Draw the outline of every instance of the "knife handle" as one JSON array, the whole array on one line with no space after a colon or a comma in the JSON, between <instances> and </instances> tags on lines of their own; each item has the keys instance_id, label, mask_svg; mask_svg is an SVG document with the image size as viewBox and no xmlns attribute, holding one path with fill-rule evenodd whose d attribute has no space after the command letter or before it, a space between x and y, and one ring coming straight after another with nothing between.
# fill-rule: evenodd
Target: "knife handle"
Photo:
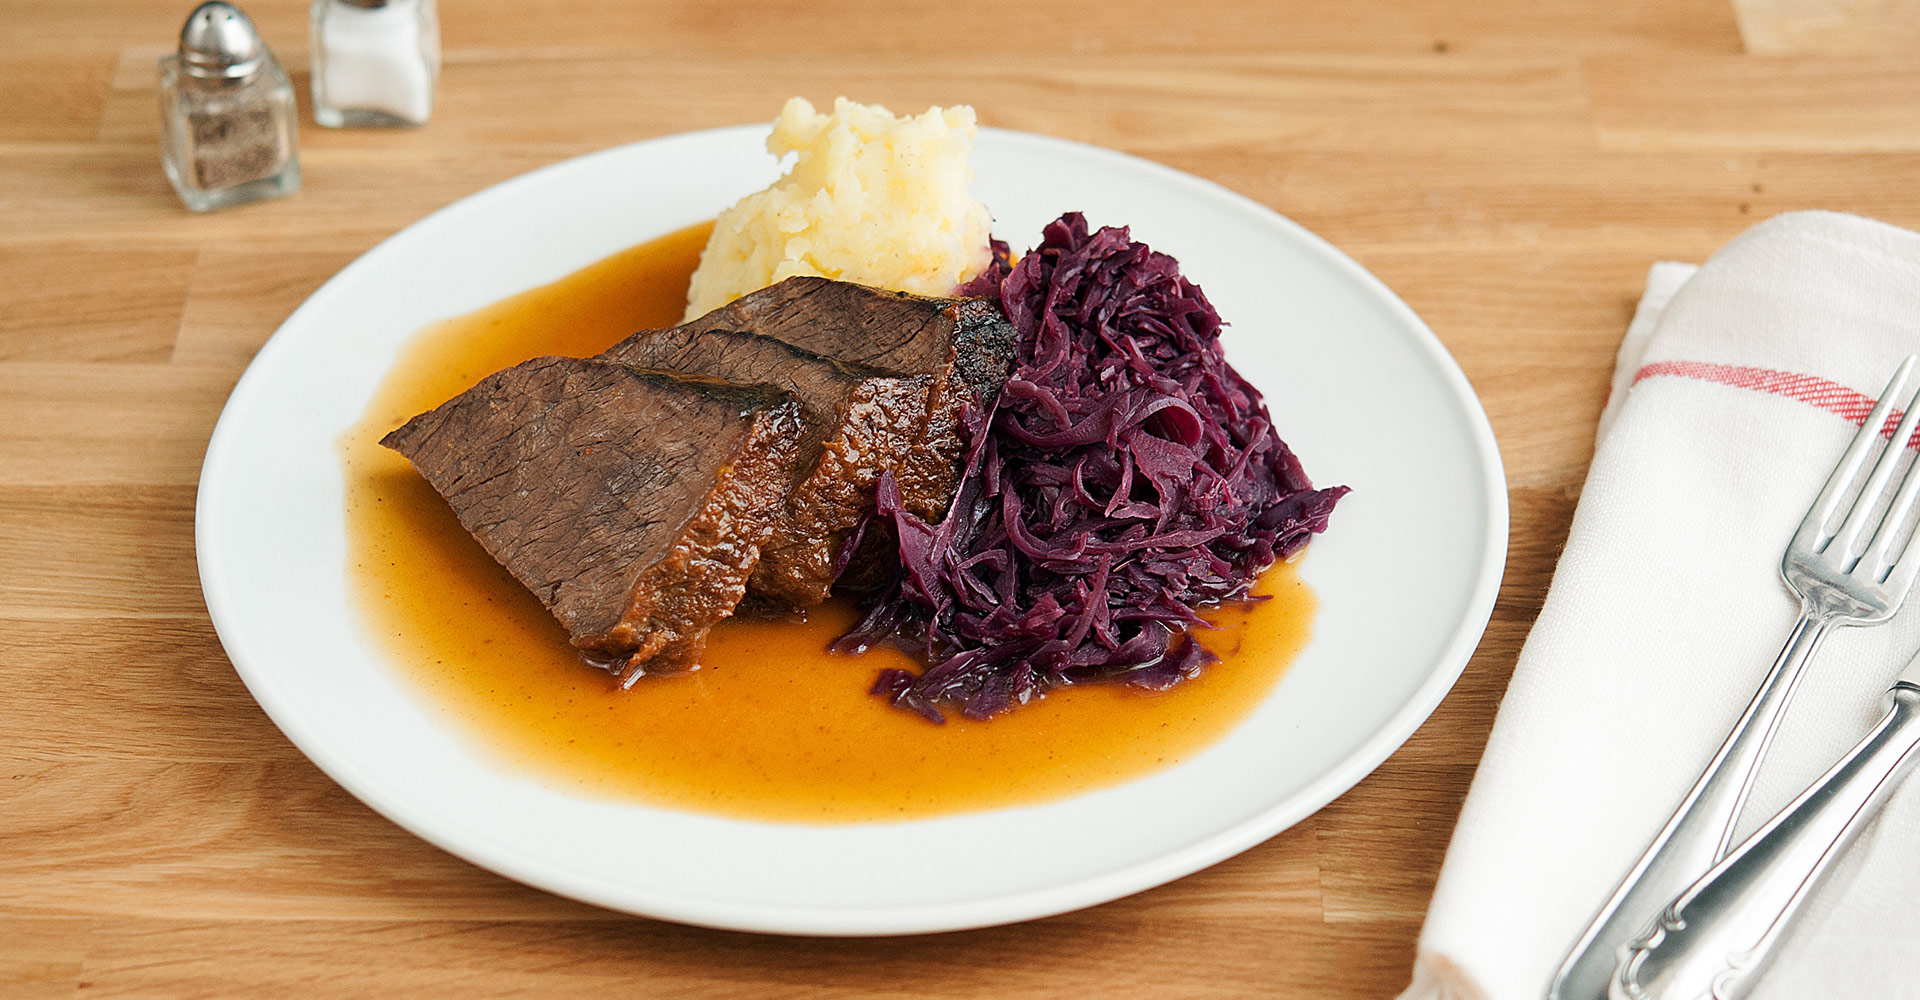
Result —
<instances>
[{"instance_id":1,"label":"knife handle","mask_svg":"<svg viewBox=\"0 0 1920 1000\"><path fill-rule=\"evenodd\" d=\"M1746 995L1772 956L1786 928L1834 860L1838 858L1920 755L1920 689L1903 681L1888 691L1889 711L1871 731L1815 783L1667 906L1655 927L1628 947L1610 989L1611 1000L1735 1000Z\"/></svg>"}]
</instances>

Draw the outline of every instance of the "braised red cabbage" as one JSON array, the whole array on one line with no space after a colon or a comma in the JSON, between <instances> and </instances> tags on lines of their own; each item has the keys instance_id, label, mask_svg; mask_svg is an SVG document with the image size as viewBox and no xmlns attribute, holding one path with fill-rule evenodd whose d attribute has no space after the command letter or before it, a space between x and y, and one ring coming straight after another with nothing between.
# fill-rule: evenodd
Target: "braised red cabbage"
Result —
<instances>
[{"instance_id":1,"label":"braised red cabbage","mask_svg":"<svg viewBox=\"0 0 1920 1000\"><path fill-rule=\"evenodd\" d=\"M1176 260L1130 240L1127 228L1089 232L1084 216L1071 212L1045 228L1042 244L1008 269L1002 247L994 265L963 292L997 296L1021 338L1011 376L992 408L966 414L967 458L962 482L950 511L937 525L906 512L892 479L881 480L875 530L891 530L898 558L895 580L835 648L854 653L888 641L914 649L932 665L921 673L886 669L873 692L939 723L945 705L974 718L988 718L1061 685L1112 681L1161 690L1191 677L1215 658L1193 637L1201 608L1246 597L1255 575L1323 530L1345 487L1316 490L1272 426L1261 395L1225 362L1218 337L1222 322L1198 286L1181 276Z\"/></svg>"}]
</instances>

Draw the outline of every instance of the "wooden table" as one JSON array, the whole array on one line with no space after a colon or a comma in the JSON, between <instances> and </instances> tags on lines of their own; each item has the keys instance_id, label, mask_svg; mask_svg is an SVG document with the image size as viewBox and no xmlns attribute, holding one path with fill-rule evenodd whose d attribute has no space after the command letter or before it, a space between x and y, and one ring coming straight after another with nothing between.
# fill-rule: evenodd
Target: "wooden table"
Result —
<instances>
[{"instance_id":1,"label":"wooden table","mask_svg":"<svg viewBox=\"0 0 1920 1000\"><path fill-rule=\"evenodd\" d=\"M0 704L0 996L655 996L1390 996L1404 984L1430 887L1515 656L1544 593L1582 481L1614 351L1651 261L1702 258L1754 221L1787 209L1832 208L1920 227L1920 4L1895 0L1574 0L1023 3L987 0L940 11L876 0L792 3L446 0L443 94L426 130L390 134L302 128L305 189L293 199L200 218L184 213L158 168L153 66L191 5L139 0L0 0ZM1115 146L1208 177L1275 207L1341 246L1401 293L1448 344L1483 397L1506 458L1514 512L1507 580L1485 640L1453 693L1404 749L1347 795L1267 844L1174 884L1084 912L1002 929L899 940L802 940L712 932L617 915L520 886L443 854L368 811L309 764L255 707L220 650L197 593L191 527L196 471L219 406L254 350L300 300L359 252L447 202L537 166L616 143L719 124L765 120L793 93L823 101L841 93L903 109L970 101L984 122ZM251 11L305 93L305 3L255 0Z\"/></svg>"}]
</instances>

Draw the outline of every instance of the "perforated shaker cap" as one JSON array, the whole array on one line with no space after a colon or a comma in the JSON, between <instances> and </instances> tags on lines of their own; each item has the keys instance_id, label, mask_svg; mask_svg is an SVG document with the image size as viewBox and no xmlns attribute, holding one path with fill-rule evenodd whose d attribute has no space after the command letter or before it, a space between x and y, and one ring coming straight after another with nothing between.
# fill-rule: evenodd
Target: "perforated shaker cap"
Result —
<instances>
[{"instance_id":1,"label":"perforated shaker cap","mask_svg":"<svg viewBox=\"0 0 1920 1000\"><path fill-rule=\"evenodd\" d=\"M188 17L180 33L179 46L180 63L188 74L198 77L212 79L240 79L251 75L261 67L268 50L251 20L237 7L222 0L211 0L196 8Z\"/></svg>"}]
</instances>

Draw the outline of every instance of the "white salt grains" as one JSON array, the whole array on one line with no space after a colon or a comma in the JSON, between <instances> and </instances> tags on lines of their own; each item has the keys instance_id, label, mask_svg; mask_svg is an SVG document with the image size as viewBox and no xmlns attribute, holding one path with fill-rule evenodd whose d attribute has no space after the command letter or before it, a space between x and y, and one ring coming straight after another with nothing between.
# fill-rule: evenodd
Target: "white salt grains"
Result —
<instances>
[{"instance_id":1,"label":"white salt grains","mask_svg":"<svg viewBox=\"0 0 1920 1000\"><path fill-rule=\"evenodd\" d=\"M327 127L401 127L423 125L430 117L440 60L438 23L434 0L314 0L311 17L312 89L315 121Z\"/></svg>"}]
</instances>

